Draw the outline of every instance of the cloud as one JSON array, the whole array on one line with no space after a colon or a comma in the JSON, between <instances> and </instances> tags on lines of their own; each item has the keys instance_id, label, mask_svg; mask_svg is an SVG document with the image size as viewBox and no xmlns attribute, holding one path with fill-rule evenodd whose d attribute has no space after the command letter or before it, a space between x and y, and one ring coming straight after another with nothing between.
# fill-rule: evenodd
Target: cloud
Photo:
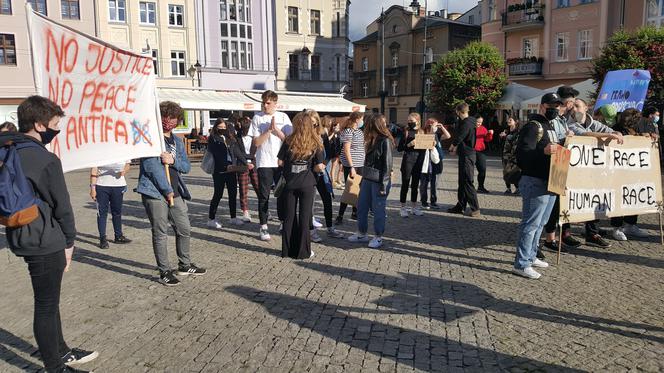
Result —
<instances>
[{"instance_id":1,"label":"cloud","mask_svg":"<svg viewBox=\"0 0 664 373\"><path fill-rule=\"evenodd\" d=\"M352 0L349 11L350 15L350 40L355 41L365 36L366 26L380 16L381 7L388 8L393 5L401 5L407 7L411 4L411 0ZM431 10L439 10L447 8L451 12L458 12L463 13L476 5L477 1L461 0L428 0L428 8ZM424 0L419 0L420 4L424 6Z\"/></svg>"}]
</instances>

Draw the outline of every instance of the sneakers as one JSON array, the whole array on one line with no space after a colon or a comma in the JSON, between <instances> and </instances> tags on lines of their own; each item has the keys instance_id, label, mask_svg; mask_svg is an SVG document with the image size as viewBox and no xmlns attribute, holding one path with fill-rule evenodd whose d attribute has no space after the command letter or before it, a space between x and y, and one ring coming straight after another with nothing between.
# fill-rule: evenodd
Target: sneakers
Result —
<instances>
[{"instance_id":1,"label":"sneakers","mask_svg":"<svg viewBox=\"0 0 664 373\"><path fill-rule=\"evenodd\" d=\"M519 269L515 267L512 270L513 273L520 276L531 279L539 279L542 275L536 271L531 267L527 267L523 269Z\"/></svg>"},{"instance_id":2,"label":"sneakers","mask_svg":"<svg viewBox=\"0 0 664 373\"><path fill-rule=\"evenodd\" d=\"M615 228L611 231L611 235L614 240L619 241L627 241L627 238L624 232L623 233L623 228Z\"/></svg>"},{"instance_id":3,"label":"sneakers","mask_svg":"<svg viewBox=\"0 0 664 373\"><path fill-rule=\"evenodd\" d=\"M366 234L354 233L354 234L348 237L348 241L353 242L369 242L370 240L368 236Z\"/></svg>"},{"instance_id":4,"label":"sneakers","mask_svg":"<svg viewBox=\"0 0 664 373\"><path fill-rule=\"evenodd\" d=\"M368 247L373 248L379 248L382 246L383 242L383 241L382 237L376 236L369 242Z\"/></svg>"},{"instance_id":5,"label":"sneakers","mask_svg":"<svg viewBox=\"0 0 664 373\"><path fill-rule=\"evenodd\" d=\"M318 221L315 217L312 217L312 224L314 228L318 229L323 227L323 224Z\"/></svg>"},{"instance_id":6,"label":"sneakers","mask_svg":"<svg viewBox=\"0 0 664 373\"><path fill-rule=\"evenodd\" d=\"M481 213L479 209L478 210L474 210L468 209L464 214L465 216L474 217L480 217L481 215Z\"/></svg>"},{"instance_id":7,"label":"sneakers","mask_svg":"<svg viewBox=\"0 0 664 373\"><path fill-rule=\"evenodd\" d=\"M532 262L532 266L534 267L541 268L548 268L549 266L550 265L546 262L537 258Z\"/></svg>"},{"instance_id":8,"label":"sneakers","mask_svg":"<svg viewBox=\"0 0 664 373\"><path fill-rule=\"evenodd\" d=\"M310 259L314 257L315 255L314 251L312 250L311 249L310 255L309 259L310 257Z\"/></svg>"},{"instance_id":9,"label":"sneakers","mask_svg":"<svg viewBox=\"0 0 664 373\"><path fill-rule=\"evenodd\" d=\"M422 202L422 209L430 210L428 209L430 209L430 205L426 202Z\"/></svg>"},{"instance_id":10,"label":"sneakers","mask_svg":"<svg viewBox=\"0 0 664 373\"><path fill-rule=\"evenodd\" d=\"M316 229L314 229L310 231L311 242L319 243L323 241L322 236L321 238Z\"/></svg>"},{"instance_id":11,"label":"sneakers","mask_svg":"<svg viewBox=\"0 0 664 373\"><path fill-rule=\"evenodd\" d=\"M603 239L599 234L594 234L594 235L587 237L585 241L587 245L603 248L607 248L611 246L608 242Z\"/></svg>"},{"instance_id":12,"label":"sneakers","mask_svg":"<svg viewBox=\"0 0 664 373\"><path fill-rule=\"evenodd\" d=\"M459 204L455 205L455 206L448 209L447 210L448 213L457 214L463 214L463 210L462 208Z\"/></svg>"},{"instance_id":13,"label":"sneakers","mask_svg":"<svg viewBox=\"0 0 664 373\"><path fill-rule=\"evenodd\" d=\"M556 252L558 251L559 242L558 240L555 240L551 241L544 241L543 245L541 245L551 251ZM561 252L567 252L569 248L568 246L563 243L561 247Z\"/></svg>"},{"instance_id":14,"label":"sneakers","mask_svg":"<svg viewBox=\"0 0 664 373\"><path fill-rule=\"evenodd\" d=\"M328 237L337 238L342 238L344 237L342 233L338 232L335 227L331 227L327 228L327 233Z\"/></svg>"},{"instance_id":15,"label":"sneakers","mask_svg":"<svg viewBox=\"0 0 664 373\"><path fill-rule=\"evenodd\" d=\"M250 213L247 209L247 211L243 211L242 221L246 223L250 223L252 222Z\"/></svg>"},{"instance_id":16,"label":"sneakers","mask_svg":"<svg viewBox=\"0 0 664 373\"><path fill-rule=\"evenodd\" d=\"M100 238L99 248L102 249L109 249L109 244L106 238Z\"/></svg>"},{"instance_id":17,"label":"sneakers","mask_svg":"<svg viewBox=\"0 0 664 373\"><path fill-rule=\"evenodd\" d=\"M486 194L490 194L490 190L489 192L486 188L483 187L481 187L477 189L478 194L479 193Z\"/></svg>"},{"instance_id":18,"label":"sneakers","mask_svg":"<svg viewBox=\"0 0 664 373\"><path fill-rule=\"evenodd\" d=\"M220 223L215 219L213 219L208 221L207 226L208 228L217 229L221 229L222 227L221 223Z\"/></svg>"},{"instance_id":19,"label":"sneakers","mask_svg":"<svg viewBox=\"0 0 664 373\"><path fill-rule=\"evenodd\" d=\"M402 207L400 210L400 215L402 218L406 218L409 217L410 214L408 209L406 207Z\"/></svg>"},{"instance_id":20,"label":"sneakers","mask_svg":"<svg viewBox=\"0 0 664 373\"><path fill-rule=\"evenodd\" d=\"M88 351L80 349L74 348L62 357L62 361L63 359L64 364L68 366L87 363L95 359L99 356L99 353L95 351Z\"/></svg>"},{"instance_id":21,"label":"sneakers","mask_svg":"<svg viewBox=\"0 0 664 373\"><path fill-rule=\"evenodd\" d=\"M357 220L357 214L354 210L351 214L351 220Z\"/></svg>"},{"instance_id":22,"label":"sneakers","mask_svg":"<svg viewBox=\"0 0 664 373\"><path fill-rule=\"evenodd\" d=\"M179 266L178 269L177 274L180 276L200 276L206 274L206 269L198 267L195 264L191 263L188 267L183 267Z\"/></svg>"},{"instance_id":23,"label":"sneakers","mask_svg":"<svg viewBox=\"0 0 664 373\"><path fill-rule=\"evenodd\" d=\"M648 237L648 234L641 229L636 225L629 224L625 224L625 226L623 230L626 235L633 236L639 238L643 238Z\"/></svg>"},{"instance_id":24,"label":"sneakers","mask_svg":"<svg viewBox=\"0 0 664 373\"><path fill-rule=\"evenodd\" d=\"M244 221L242 219L235 217L237 218L231 218L229 221L229 222L231 225L240 226L244 224Z\"/></svg>"},{"instance_id":25,"label":"sneakers","mask_svg":"<svg viewBox=\"0 0 664 373\"><path fill-rule=\"evenodd\" d=\"M570 233L562 238L563 244L570 246L574 248L580 246L581 244L581 242L573 237Z\"/></svg>"},{"instance_id":26,"label":"sneakers","mask_svg":"<svg viewBox=\"0 0 664 373\"><path fill-rule=\"evenodd\" d=\"M423 216L424 214L424 212L418 207L414 207L412 211L413 215L418 216Z\"/></svg>"},{"instance_id":27,"label":"sneakers","mask_svg":"<svg viewBox=\"0 0 664 373\"><path fill-rule=\"evenodd\" d=\"M545 255L539 246L538 245L536 256L536 258L541 260L545 259Z\"/></svg>"},{"instance_id":28,"label":"sneakers","mask_svg":"<svg viewBox=\"0 0 664 373\"><path fill-rule=\"evenodd\" d=\"M281 234L283 233L283 222L280 222L278 231L280 235Z\"/></svg>"},{"instance_id":29,"label":"sneakers","mask_svg":"<svg viewBox=\"0 0 664 373\"><path fill-rule=\"evenodd\" d=\"M343 217L341 216L337 216L335 220L335 225L342 225L343 223Z\"/></svg>"},{"instance_id":30,"label":"sneakers","mask_svg":"<svg viewBox=\"0 0 664 373\"><path fill-rule=\"evenodd\" d=\"M123 235L116 237L113 242L116 244L128 244L132 242L132 241L133 240L129 239Z\"/></svg>"},{"instance_id":31,"label":"sneakers","mask_svg":"<svg viewBox=\"0 0 664 373\"><path fill-rule=\"evenodd\" d=\"M160 274L160 278L159 282L166 286L176 286L180 284L180 279L179 281L175 275L174 275L172 270L168 270L170 271L161 272Z\"/></svg>"},{"instance_id":32,"label":"sneakers","mask_svg":"<svg viewBox=\"0 0 664 373\"><path fill-rule=\"evenodd\" d=\"M430 205L430 208L435 210L439 210L440 208L440 206L436 203L432 202Z\"/></svg>"},{"instance_id":33,"label":"sneakers","mask_svg":"<svg viewBox=\"0 0 664 373\"><path fill-rule=\"evenodd\" d=\"M271 237L267 228L261 228L259 232L260 236L260 240L265 241L270 241L271 239Z\"/></svg>"}]
</instances>

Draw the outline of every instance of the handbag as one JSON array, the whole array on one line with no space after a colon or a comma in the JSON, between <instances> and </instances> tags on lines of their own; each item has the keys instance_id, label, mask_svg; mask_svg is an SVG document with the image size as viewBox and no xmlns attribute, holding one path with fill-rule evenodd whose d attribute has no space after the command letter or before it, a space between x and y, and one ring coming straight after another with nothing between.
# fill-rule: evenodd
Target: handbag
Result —
<instances>
[{"instance_id":1,"label":"handbag","mask_svg":"<svg viewBox=\"0 0 664 373\"><path fill-rule=\"evenodd\" d=\"M214 158L212 154L209 150L206 150L206 151L202 160L200 166L203 171L208 174L213 174L215 166Z\"/></svg>"},{"instance_id":2,"label":"handbag","mask_svg":"<svg viewBox=\"0 0 664 373\"><path fill-rule=\"evenodd\" d=\"M225 172L230 173L243 173L248 171L248 166L244 165L228 165Z\"/></svg>"},{"instance_id":3,"label":"handbag","mask_svg":"<svg viewBox=\"0 0 664 373\"><path fill-rule=\"evenodd\" d=\"M283 175L279 178L279 179L277 183L274 188L274 196L277 198L279 198L281 194L282 194L284 190L286 185L286 181Z\"/></svg>"},{"instance_id":4,"label":"handbag","mask_svg":"<svg viewBox=\"0 0 664 373\"><path fill-rule=\"evenodd\" d=\"M380 171L377 169L372 167L365 166L362 170L362 177L367 180L370 181L378 183L381 181L380 175Z\"/></svg>"}]
</instances>

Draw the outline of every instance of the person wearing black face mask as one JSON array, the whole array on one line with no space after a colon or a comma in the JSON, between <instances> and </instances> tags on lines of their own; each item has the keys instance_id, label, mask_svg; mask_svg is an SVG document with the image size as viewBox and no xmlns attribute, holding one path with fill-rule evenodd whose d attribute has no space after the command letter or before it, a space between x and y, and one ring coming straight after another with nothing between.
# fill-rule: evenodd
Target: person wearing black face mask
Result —
<instances>
[{"instance_id":1,"label":"person wearing black face mask","mask_svg":"<svg viewBox=\"0 0 664 373\"><path fill-rule=\"evenodd\" d=\"M408 116L408 122L407 127L398 144L397 150L403 153L401 165L402 182L400 196L401 207L400 216L405 218L412 214L418 216L422 216L423 212L417 205L417 201L421 172L425 156L426 150L420 149L415 149L415 137L418 133L422 133L420 123L421 119L419 113L413 113ZM411 192L411 207L407 208L406 203L409 187Z\"/></svg>"}]
</instances>

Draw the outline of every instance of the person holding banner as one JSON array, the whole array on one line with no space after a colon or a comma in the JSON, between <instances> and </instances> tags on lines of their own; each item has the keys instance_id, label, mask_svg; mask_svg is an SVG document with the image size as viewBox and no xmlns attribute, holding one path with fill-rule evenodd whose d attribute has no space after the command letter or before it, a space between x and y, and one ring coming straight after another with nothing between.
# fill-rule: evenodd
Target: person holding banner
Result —
<instances>
[{"instance_id":1,"label":"person holding banner","mask_svg":"<svg viewBox=\"0 0 664 373\"><path fill-rule=\"evenodd\" d=\"M0 145L15 144L20 166L38 201L38 215L29 223L6 228L6 238L10 250L26 262L33 288L34 308L33 329L36 342L47 373L56 372L84 372L67 367L71 365L85 363L95 359L99 352L68 348L63 336L60 312L60 302L63 274L70 269L76 235L75 218L65 180L61 162L58 157L45 148L59 133L59 122L64 113L60 106L45 97L30 96L20 104L17 111L19 132L3 132L0 136ZM9 163L2 172L10 168Z\"/></svg>"},{"instance_id":2,"label":"person holding banner","mask_svg":"<svg viewBox=\"0 0 664 373\"><path fill-rule=\"evenodd\" d=\"M110 208L114 233L114 244L127 244L133 241L124 236L122 229L122 209L124 193L127 191L127 185L125 177L130 168L130 162L121 162L92 168L90 172L90 197L96 202L98 211L97 218L97 223L99 234L99 247L102 249L108 249L109 245L106 235L106 231L107 215Z\"/></svg>"},{"instance_id":3,"label":"person holding banner","mask_svg":"<svg viewBox=\"0 0 664 373\"><path fill-rule=\"evenodd\" d=\"M141 158L138 185L136 190L142 197L142 202L151 225L152 237L152 243L161 283L167 286L175 286L181 284L169 263L167 243L169 224L173 227L176 237L176 250L178 258L178 265L177 276L197 276L206 274L206 269L197 266L190 261L190 224L186 200L190 200L191 196L180 174L187 174L192 166L187 158L183 141L172 132L183 118L183 110L177 103L166 101L159 104L160 108L164 140L166 148L160 157L153 157Z\"/></svg>"},{"instance_id":4,"label":"person holding banner","mask_svg":"<svg viewBox=\"0 0 664 373\"><path fill-rule=\"evenodd\" d=\"M464 102L457 105L455 109L456 113L460 120L460 125L456 132L456 137L449 150L452 155L458 153L459 159L458 168L458 201L455 206L447 210L448 213L463 214L467 204L471 210L467 214L472 217L479 217L481 214L476 192L473 181L475 165L476 119L469 116L469 105Z\"/></svg>"},{"instance_id":5,"label":"person holding banner","mask_svg":"<svg viewBox=\"0 0 664 373\"><path fill-rule=\"evenodd\" d=\"M517 162L521 172L521 178L519 182L519 188L522 198L522 219L518 228L516 254L513 270L515 274L531 279L538 279L542 275L533 268L548 268L548 263L536 257L542 231L552 211L556 198L554 194L548 192L548 183L551 155L557 152L560 148L555 130L551 124L559 115L558 111L562 103L560 96L555 93L548 93L542 96L539 112L531 116L520 132L516 147Z\"/></svg>"}]
</instances>

